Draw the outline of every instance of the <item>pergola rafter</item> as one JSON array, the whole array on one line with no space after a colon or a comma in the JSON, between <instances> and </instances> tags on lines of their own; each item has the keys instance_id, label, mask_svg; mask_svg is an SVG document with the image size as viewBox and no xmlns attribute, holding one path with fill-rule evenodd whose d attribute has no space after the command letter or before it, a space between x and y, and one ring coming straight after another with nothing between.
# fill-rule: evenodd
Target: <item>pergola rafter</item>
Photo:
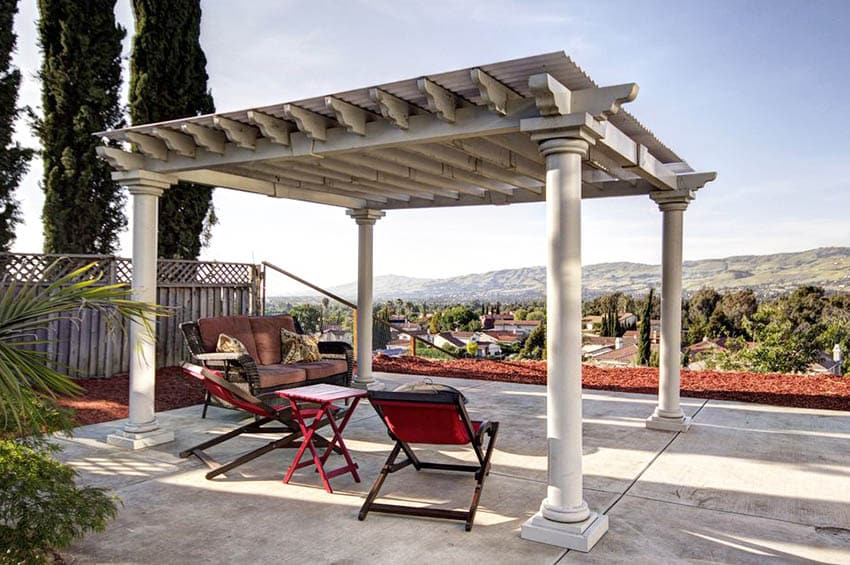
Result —
<instances>
[{"instance_id":1,"label":"pergola rafter","mask_svg":"<svg viewBox=\"0 0 850 565\"><path fill-rule=\"evenodd\" d=\"M717 175L696 171L621 107L636 98L639 88L633 83L599 87L563 53L552 53L261 107L131 127L98 134L125 147L103 146L98 151L115 169L114 179L128 186L134 201L134 295L141 300L153 300L156 263L156 213L158 196L181 180L264 195L346 208L358 226L358 363L357 386L376 387L371 362L372 262L373 226L389 210L545 202L548 234L547 286L548 414L549 467L547 493L538 513L523 526L522 537L587 551L607 529L607 517L590 510L582 496L581 341L581 199L649 195L663 213L663 250L661 362L658 405L646 427L684 431L690 425L679 404L679 336L681 329L682 215L696 192ZM144 446L169 438L158 426L153 407L154 349L139 333L131 335L131 345L143 355L131 367L130 419L116 443Z\"/></svg>"}]
</instances>

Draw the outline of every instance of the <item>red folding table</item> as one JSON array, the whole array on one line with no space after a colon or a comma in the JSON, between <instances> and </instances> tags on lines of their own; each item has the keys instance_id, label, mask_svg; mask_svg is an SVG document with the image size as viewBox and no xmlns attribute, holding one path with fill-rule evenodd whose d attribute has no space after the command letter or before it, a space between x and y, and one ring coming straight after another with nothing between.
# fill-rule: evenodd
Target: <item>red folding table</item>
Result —
<instances>
[{"instance_id":1,"label":"red folding table","mask_svg":"<svg viewBox=\"0 0 850 565\"><path fill-rule=\"evenodd\" d=\"M278 396L289 399L292 409L292 414L299 425L303 436L303 441L286 473L283 482L288 484L295 470L311 465L315 465L326 491L332 494L333 490L328 479L350 472L356 482L360 482L356 463L352 460L343 440L342 434L360 399L367 394L365 390L326 384L317 384L275 392ZM333 436L325 448L324 452L320 455L313 442L316 431L325 424L322 420L327 415L327 422L333 430ZM325 471L324 466L335 446L338 447L346 462L344 466L331 471ZM351 405L345 408L346 412L338 424L333 417L333 412L344 409L333 404L336 401L352 399ZM300 461L308 448L311 452L313 460ZM319 408L305 407L304 404L318 404ZM312 418L311 422L307 423L307 418Z\"/></svg>"}]
</instances>

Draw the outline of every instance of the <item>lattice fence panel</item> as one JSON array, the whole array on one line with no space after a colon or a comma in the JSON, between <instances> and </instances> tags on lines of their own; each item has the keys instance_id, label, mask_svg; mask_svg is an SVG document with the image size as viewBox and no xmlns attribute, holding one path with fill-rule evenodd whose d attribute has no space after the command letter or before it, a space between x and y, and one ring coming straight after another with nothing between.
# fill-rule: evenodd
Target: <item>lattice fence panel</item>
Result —
<instances>
[{"instance_id":1,"label":"lattice fence panel","mask_svg":"<svg viewBox=\"0 0 850 565\"><path fill-rule=\"evenodd\" d=\"M189 359L179 328L180 323L208 316L237 315L258 315L262 310L262 298L264 294L262 270L254 264L159 260L157 302L169 308L171 315L157 321L157 366L172 366ZM39 346L57 364L68 368L70 375L77 377L96 377L128 372L131 353L127 336L109 330L97 311L85 311L74 320L46 320L43 332L49 343ZM129 259L110 256L56 255L0 253L0 288L27 282L47 285L85 265L96 262L96 267L86 275L101 275L103 284L132 283L132 263Z\"/></svg>"}]
</instances>

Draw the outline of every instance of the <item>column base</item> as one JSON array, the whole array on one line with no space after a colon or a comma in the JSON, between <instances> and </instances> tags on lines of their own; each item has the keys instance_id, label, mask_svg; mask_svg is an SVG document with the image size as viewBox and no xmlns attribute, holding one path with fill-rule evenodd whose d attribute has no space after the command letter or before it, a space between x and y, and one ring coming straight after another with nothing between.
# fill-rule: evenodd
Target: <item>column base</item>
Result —
<instances>
[{"instance_id":1,"label":"column base","mask_svg":"<svg viewBox=\"0 0 850 565\"><path fill-rule=\"evenodd\" d=\"M361 389L367 390L382 391L386 389L386 384L380 381L374 379L367 382L359 382L356 380L352 381L351 387Z\"/></svg>"},{"instance_id":2,"label":"column base","mask_svg":"<svg viewBox=\"0 0 850 565\"><path fill-rule=\"evenodd\" d=\"M175 437L173 431L161 429L138 433L121 430L115 432L107 436L106 440L107 444L126 449L135 450L141 449L174 441Z\"/></svg>"},{"instance_id":3,"label":"column base","mask_svg":"<svg viewBox=\"0 0 850 565\"><path fill-rule=\"evenodd\" d=\"M683 432L688 431L691 425L691 417L687 416L683 416L676 418L669 418L653 414L646 421L645 428L662 431Z\"/></svg>"},{"instance_id":4,"label":"column base","mask_svg":"<svg viewBox=\"0 0 850 565\"><path fill-rule=\"evenodd\" d=\"M551 521L542 516L543 512L539 511L521 526L521 538L529 540L588 553L598 541L608 530L609 519L607 515L591 512L590 516L582 522L570 523Z\"/></svg>"}]
</instances>

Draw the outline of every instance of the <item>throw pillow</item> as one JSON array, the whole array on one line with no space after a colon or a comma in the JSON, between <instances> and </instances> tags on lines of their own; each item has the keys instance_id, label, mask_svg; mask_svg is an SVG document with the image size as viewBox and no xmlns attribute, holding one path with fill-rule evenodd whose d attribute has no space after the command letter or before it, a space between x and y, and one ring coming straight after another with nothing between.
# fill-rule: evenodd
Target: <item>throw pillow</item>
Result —
<instances>
[{"instance_id":1,"label":"throw pillow","mask_svg":"<svg viewBox=\"0 0 850 565\"><path fill-rule=\"evenodd\" d=\"M318 347L318 339L313 336L295 333L282 328L280 331L281 337L281 353L282 363L286 364L291 363L320 361L321 357Z\"/></svg>"},{"instance_id":2,"label":"throw pillow","mask_svg":"<svg viewBox=\"0 0 850 565\"><path fill-rule=\"evenodd\" d=\"M216 352L222 352L246 354L248 353L246 348L240 340L223 333L218 336L216 348Z\"/></svg>"}]
</instances>

